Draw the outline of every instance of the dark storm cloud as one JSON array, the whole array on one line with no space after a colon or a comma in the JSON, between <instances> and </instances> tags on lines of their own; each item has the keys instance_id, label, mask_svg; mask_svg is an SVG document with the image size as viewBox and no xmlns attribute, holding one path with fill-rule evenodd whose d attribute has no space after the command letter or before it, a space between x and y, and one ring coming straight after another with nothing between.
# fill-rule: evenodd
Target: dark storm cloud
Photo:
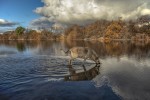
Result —
<instances>
[{"instance_id":1,"label":"dark storm cloud","mask_svg":"<svg viewBox=\"0 0 150 100\"><path fill-rule=\"evenodd\" d=\"M33 20L30 24L30 28L31 27L34 29L46 28L50 28L51 27L53 23L51 22L46 18L45 17L41 17L41 18Z\"/></svg>"}]
</instances>

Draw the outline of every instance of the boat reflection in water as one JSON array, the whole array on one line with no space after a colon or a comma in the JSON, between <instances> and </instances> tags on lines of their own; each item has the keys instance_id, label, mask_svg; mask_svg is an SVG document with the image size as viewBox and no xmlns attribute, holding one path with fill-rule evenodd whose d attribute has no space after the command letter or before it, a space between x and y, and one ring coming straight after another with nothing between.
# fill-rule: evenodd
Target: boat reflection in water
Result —
<instances>
[{"instance_id":1,"label":"boat reflection in water","mask_svg":"<svg viewBox=\"0 0 150 100\"><path fill-rule=\"evenodd\" d=\"M100 64L99 64L97 65L96 65L90 69L88 71L85 66L81 66L83 67L83 72L79 72L77 73L75 69L74 69L72 65L67 65L67 66L69 70L70 75L68 75L64 76L64 80L67 81L78 81L87 80L91 80L95 77L100 74L99 68L100 70Z\"/></svg>"}]
</instances>

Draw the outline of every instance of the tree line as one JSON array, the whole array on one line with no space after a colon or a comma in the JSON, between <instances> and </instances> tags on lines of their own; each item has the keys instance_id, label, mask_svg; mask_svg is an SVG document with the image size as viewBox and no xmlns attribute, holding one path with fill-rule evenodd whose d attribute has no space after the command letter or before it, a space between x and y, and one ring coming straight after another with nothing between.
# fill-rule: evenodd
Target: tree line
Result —
<instances>
[{"instance_id":1,"label":"tree line","mask_svg":"<svg viewBox=\"0 0 150 100\"><path fill-rule=\"evenodd\" d=\"M108 21L106 20L100 20L88 25L84 26L74 25L65 30L65 32L64 33L67 39L99 39L103 38L104 39L130 39L135 36L140 35L148 36L149 38L150 34L150 17L148 16L143 16L135 20L131 20L125 21L120 18L117 20Z\"/></svg>"},{"instance_id":2,"label":"tree line","mask_svg":"<svg viewBox=\"0 0 150 100\"><path fill-rule=\"evenodd\" d=\"M21 26L17 27L15 31L11 31L5 32L6 33L0 35L0 39L3 40L25 40L56 40L64 39L68 40L87 39L132 39L132 37L136 38L137 37L147 36L149 39L150 35L150 16L146 15L144 16L142 16L135 20L131 20L125 21L120 18L119 18L116 20L109 21L107 20L100 20L93 23L82 26L78 25L72 25L65 29L61 34L57 34L53 32L45 30L40 31L42 32L38 32L35 30L30 30L26 32L25 31L26 29L22 27ZM141 35L143 36L140 36Z\"/></svg>"}]
</instances>

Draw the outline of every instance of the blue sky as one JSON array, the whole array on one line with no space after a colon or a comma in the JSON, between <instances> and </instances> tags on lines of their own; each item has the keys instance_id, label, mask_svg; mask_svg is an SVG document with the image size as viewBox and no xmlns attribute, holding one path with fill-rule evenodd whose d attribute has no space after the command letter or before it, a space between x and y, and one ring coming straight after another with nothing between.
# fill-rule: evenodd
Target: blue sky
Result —
<instances>
[{"instance_id":1,"label":"blue sky","mask_svg":"<svg viewBox=\"0 0 150 100\"><path fill-rule=\"evenodd\" d=\"M34 10L38 7L42 7L44 4L40 1L42 0L0 0L0 19L2 19L9 22L14 23L16 23L16 25L14 25L14 27L11 26L11 28L13 28L18 26L19 25L26 27L28 26L31 21L41 16L39 16L39 15L34 12ZM9 27L9 26L7 27L6 25L5 27L1 27L0 29L3 30L6 28L7 30Z\"/></svg>"}]
</instances>

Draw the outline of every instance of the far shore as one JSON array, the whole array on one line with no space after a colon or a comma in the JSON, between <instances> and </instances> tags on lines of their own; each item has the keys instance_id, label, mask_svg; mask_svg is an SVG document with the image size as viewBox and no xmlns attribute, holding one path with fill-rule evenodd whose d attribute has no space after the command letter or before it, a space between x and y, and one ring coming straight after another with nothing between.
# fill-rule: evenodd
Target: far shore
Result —
<instances>
[{"instance_id":1,"label":"far shore","mask_svg":"<svg viewBox=\"0 0 150 100\"><path fill-rule=\"evenodd\" d=\"M0 41L95 41L104 42L117 41L150 41L150 39L139 39L135 40L131 39L110 39L106 40L96 39L85 38L87 39L43 39L39 40L35 39L0 39Z\"/></svg>"}]
</instances>

